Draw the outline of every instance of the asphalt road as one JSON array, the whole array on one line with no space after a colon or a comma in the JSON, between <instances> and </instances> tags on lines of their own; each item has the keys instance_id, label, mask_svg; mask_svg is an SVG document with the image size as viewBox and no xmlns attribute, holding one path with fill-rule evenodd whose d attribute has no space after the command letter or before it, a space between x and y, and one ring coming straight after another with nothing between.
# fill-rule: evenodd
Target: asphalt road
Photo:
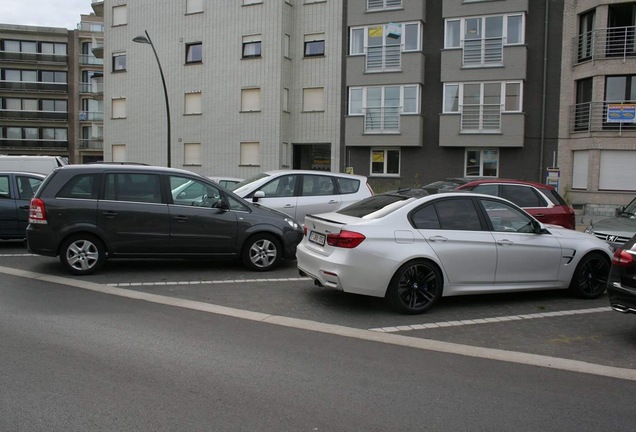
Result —
<instances>
[{"instance_id":1,"label":"asphalt road","mask_svg":"<svg viewBox=\"0 0 636 432\"><path fill-rule=\"evenodd\" d=\"M30 255L19 242L0 242L0 415L0 431L57 430L384 430L630 430L636 422L636 316L611 312L606 297L591 301L572 298L560 291L446 298L424 315L406 316L394 313L383 300L346 294L318 287L298 275L293 261L270 273L251 273L236 263L165 261L111 261L96 275L76 278L65 273L56 259Z\"/></svg>"}]
</instances>

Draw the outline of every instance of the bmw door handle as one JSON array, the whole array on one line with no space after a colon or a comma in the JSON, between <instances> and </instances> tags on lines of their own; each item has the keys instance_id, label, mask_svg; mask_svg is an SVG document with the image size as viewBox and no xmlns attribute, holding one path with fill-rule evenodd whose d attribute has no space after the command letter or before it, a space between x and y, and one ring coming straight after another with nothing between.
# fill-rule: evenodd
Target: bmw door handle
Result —
<instances>
[{"instance_id":1,"label":"bmw door handle","mask_svg":"<svg viewBox=\"0 0 636 432\"><path fill-rule=\"evenodd\" d=\"M497 241L497 245L505 246L509 246L514 244L515 243L511 241L506 239L502 239Z\"/></svg>"},{"instance_id":2,"label":"bmw door handle","mask_svg":"<svg viewBox=\"0 0 636 432\"><path fill-rule=\"evenodd\" d=\"M433 242L444 242L448 240L446 237L437 235L435 236L433 236L429 237L429 240Z\"/></svg>"},{"instance_id":3,"label":"bmw door handle","mask_svg":"<svg viewBox=\"0 0 636 432\"><path fill-rule=\"evenodd\" d=\"M331 200L327 203L330 204L336 204L339 202L335 200Z\"/></svg>"},{"instance_id":4,"label":"bmw door handle","mask_svg":"<svg viewBox=\"0 0 636 432\"><path fill-rule=\"evenodd\" d=\"M287 204L283 207L286 208L294 208L295 206L291 204Z\"/></svg>"}]
</instances>

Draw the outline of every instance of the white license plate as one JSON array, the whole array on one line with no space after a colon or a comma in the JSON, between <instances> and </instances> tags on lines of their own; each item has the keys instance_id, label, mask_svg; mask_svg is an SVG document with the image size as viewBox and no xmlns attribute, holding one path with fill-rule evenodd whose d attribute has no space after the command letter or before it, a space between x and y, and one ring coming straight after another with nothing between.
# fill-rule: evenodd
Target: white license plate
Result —
<instances>
[{"instance_id":1,"label":"white license plate","mask_svg":"<svg viewBox=\"0 0 636 432\"><path fill-rule=\"evenodd\" d=\"M315 232L311 231L309 237L309 241L318 244L322 246L324 246L325 242L325 235Z\"/></svg>"}]
</instances>

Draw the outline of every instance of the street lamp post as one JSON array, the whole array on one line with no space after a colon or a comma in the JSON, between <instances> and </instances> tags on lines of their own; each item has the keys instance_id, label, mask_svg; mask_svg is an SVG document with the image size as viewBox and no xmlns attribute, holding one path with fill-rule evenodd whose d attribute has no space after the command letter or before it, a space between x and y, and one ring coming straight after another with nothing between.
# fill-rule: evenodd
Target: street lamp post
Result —
<instances>
[{"instance_id":1,"label":"street lamp post","mask_svg":"<svg viewBox=\"0 0 636 432\"><path fill-rule=\"evenodd\" d=\"M167 167L171 167L171 121L169 103L168 94L164 74L154 45L147 31L144 29L145 36L137 36L133 38L133 42L146 44L150 45L152 49L157 62L160 74L164 92L165 102L167 121Z\"/></svg>"}]
</instances>

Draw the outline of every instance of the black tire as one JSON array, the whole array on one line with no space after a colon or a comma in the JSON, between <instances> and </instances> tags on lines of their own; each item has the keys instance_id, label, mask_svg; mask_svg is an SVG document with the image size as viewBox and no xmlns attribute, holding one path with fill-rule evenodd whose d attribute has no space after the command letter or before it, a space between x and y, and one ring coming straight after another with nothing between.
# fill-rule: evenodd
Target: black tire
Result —
<instances>
[{"instance_id":1,"label":"black tire","mask_svg":"<svg viewBox=\"0 0 636 432\"><path fill-rule=\"evenodd\" d=\"M106 255L104 244L96 237L90 234L77 234L69 237L61 244L59 256L62 263L69 272L76 275L88 275L93 273L100 269L105 261Z\"/></svg>"},{"instance_id":2,"label":"black tire","mask_svg":"<svg viewBox=\"0 0 636 432\"><path fill-rule=\"evenodd\" d=\"M596 252L592 252L584 256L578 264L572 278L569 289L571 293L581 298L592 299L598 298L605 292L610 266L610 262L606 257L601 254Z\"/></svg>"},{"instance_id":3,"label":"black tire","mask_svg":"<svg viewBox=\"0 0 636 432\"><path fill-rule=\"evenodd\" d=\"M387 296L393 308L402 313L409 314L419 314L424 312L433 306L441 296L443 288L443 279L438 267L428 260L419 259L407 263L400 267L392 278L388 289Z\"/></svg>"},{"instance_id":4,"label":"black tire","mask_svg":"<svg viewBox=\"0 0 636 432\"><path fill-rule=\"evenodd\" d=\"M279 264L283 253L282 247L280 241L271 234L261 233L253 236L248 239L244 245L242 252L242 259L243 263L249 270L262 272L270 270Z\"/></svg>"}]
</instances>

